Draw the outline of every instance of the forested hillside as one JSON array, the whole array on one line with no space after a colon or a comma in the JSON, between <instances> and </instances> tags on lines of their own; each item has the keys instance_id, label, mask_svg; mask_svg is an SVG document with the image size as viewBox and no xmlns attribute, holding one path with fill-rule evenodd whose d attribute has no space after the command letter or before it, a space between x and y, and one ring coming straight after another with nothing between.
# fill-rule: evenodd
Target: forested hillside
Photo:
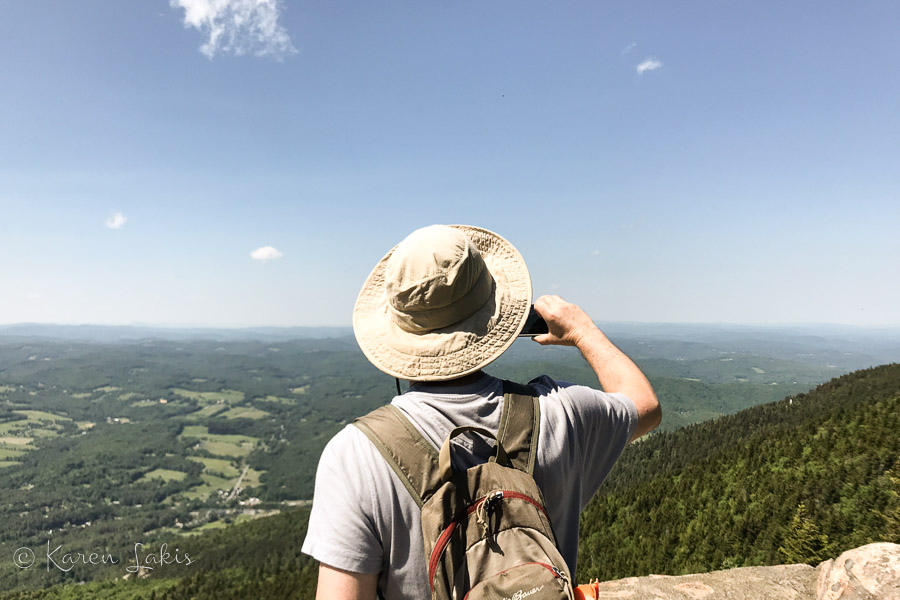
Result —
<instances>
[{"instance_id":1,"label":"forested hillside","mask_svg":"<svg viewBox=\"0 0 900 600\"><path fill-rule=\"evenodd\" d=\"M824 384L813 391L676 431L657 435L628 448L604 486L582 515L579 579L598 577L604 580L649 573L680 574L738 566L802 562L814 563L847 549L874 541L900 541L900 364L859 371Z\"/></svg>"},{"instance_id":2,"label":"forested hillside","mask_svg":"<svg viewBox=\"0 0 900 600\"><path fill-rule=\"evenodd\" d=\"M190 540L189 564L185 561L174 563L174 544L167 549L172 563L168 565L152 565L154 571L145 571L146 578L127 574L120 564L117 579L82 584L57 585L46 589L0 593L0 600L240 600L256 599L282 600L314 597L318 564L299 551L306 532L308 508L303 508L256 520L206 534ZM141 549L142 556L160 554L160 545ZM179 560L185 558L183 553L178 556Z\"/></svg>"}]
</instances>

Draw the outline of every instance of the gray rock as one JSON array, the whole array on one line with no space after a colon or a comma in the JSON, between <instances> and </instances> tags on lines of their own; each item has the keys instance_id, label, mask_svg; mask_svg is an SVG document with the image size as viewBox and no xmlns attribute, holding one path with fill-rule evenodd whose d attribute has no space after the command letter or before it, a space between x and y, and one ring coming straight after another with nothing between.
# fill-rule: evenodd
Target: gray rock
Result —
<instances>
[{"instance_id":1,"label":"gray rock","mask_svg":"<svg viewBox=\"0 0 900 600\"><path fill-rule=\"evenodd\" d=\"M825 561L815 568L808 565L786 565L766 567L747 567L709 573L681 576L650 575L599 583L597 599L686 600L900 600L900 544L876 543L845 552L835 560Z\"/></svg>"},{"instance_id":2,"label":"gray rock","mask_svg":"<svg viewBox=\"0 0 900 600\"><path fill-rule=\"evenodd\" d=\"M900 600L900 545L887 543L874 543L842 553L836 560L825 561L817 567L818 575L816 600Z\"/></svg>"},{"instance_id":3,"label":"gray rock","mask_svg":"<svg viewBox=\"0 0 900 600\"><path fill-rule=\"evenodd\" d=\"M645 577L635 577L599 584L599 599L710 600L760 600L769 598L783 600L811 600L815 593L815 569L808 565L786 565L769 567L747 567L709 573L681 576L666 576L652 575Z\"/></svg>"}]
</instances>

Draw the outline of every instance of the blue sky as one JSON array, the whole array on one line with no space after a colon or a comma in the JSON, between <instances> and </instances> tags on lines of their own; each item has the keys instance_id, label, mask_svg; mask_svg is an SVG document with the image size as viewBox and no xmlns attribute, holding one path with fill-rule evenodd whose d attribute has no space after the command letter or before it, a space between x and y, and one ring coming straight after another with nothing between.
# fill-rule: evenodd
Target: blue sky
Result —
<instances>
[{"instance_id":1,"label":"blue sky","mask_svg":"<svg viewBox=\"0 0 900 600\"><path fill-rule=\"evenodd\" d=\"M415 228L434 223L466 223L493 229L515 243L530 266L535 294L556 293L582 306L598 321L900 325L900 4L887 2L395 2L210 0L78 1L0 2L0 323L28 322L228 326L275 325L348 325L356 293L375 261ZM265 246L277 249L277 258L256 261L250 254Z\"/></svg>"}]
</instances>

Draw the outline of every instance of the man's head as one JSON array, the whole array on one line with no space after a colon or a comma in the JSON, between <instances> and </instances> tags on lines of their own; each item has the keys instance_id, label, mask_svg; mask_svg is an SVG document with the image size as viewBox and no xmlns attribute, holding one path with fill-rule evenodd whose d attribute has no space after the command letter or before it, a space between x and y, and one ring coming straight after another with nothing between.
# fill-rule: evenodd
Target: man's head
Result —
<instances>
[{"instance_id":1,"label":"man's head","mask_svg":"<svg viewBox=\"0 0 900 600\"><path fill-rule=\"evenodd\" d=\"M354 333L365 355L379 369L397 378L425 381L449 380L477 371L500 356L512 343L522 328L531 304L531 283L527 268L520 254L507 240L492 232L477 227L432 225L415 231L389 252L376 266L364 284L356 303L353 319Z\"/></svg>"}]
</instances>

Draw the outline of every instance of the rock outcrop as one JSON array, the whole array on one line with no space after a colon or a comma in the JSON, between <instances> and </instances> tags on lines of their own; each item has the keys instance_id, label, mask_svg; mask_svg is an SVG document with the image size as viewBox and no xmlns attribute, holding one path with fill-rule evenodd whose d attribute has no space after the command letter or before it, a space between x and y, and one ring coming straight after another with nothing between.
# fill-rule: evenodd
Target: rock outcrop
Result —
<instances>
[{"instance_id":1,"label":"rock outcrop","mask_svg":"<svg viewBox=\"0 0 900 600\"><path fill-rule=\"evenodd\" d=\"M875 543L844 553L835 560L827 560L818 566L817 600L868 600L873 599L900 600L900 545L887 543Z\"/></svg>"},{"instance_id":2,"label":"rock outcrop","mask_svg":"<svg viewBox=\"0 0 900 600\"><path fill-rule=\"evenodd\" d=\"M598 599L685 600L900 600L900 544L876 543L845 552L836 559L826 561L814 568L808 565L786 565L767 567L747 567L696 575L636 577L601 583L597 586Z\"/></svg>"}]
</instances>

